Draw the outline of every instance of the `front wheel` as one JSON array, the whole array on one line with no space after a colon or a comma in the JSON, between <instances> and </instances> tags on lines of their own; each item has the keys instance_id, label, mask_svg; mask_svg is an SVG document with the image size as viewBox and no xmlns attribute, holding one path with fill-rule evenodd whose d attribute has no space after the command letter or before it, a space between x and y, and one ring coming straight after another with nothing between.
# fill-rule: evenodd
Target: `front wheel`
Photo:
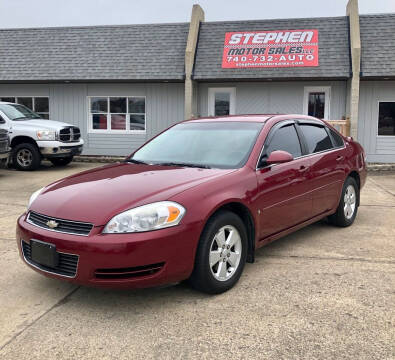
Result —
<instances>
[{"instance_id":1,"label":"front wheel","mask_svg":"<svg viewBox=\"0 0 395 360\"><path fill-rule=\"evenodd\" d=\"M241 219L234 213L227 211L221 211L212 217L208 222L201 236L198 247L196 256L194 269L189 281L195 289L211 294L217 294L225 292L234 286L239 279L243 270L247 256L247 247L248 245L246 229Z\"/></svg>"},{"instance_id":2,"label":"front wheel","mask_svg":"<svg viewBox=\"0 0 395 360\"><path fill-rule=\"evenodd\" d=\"M17 145L13 148L12 153L12 161L15 168L19 170L25 171L29 171L38 169L41 163L41 155L37 147L30 143L24 143Z\"/></svg>"},{"instance_id":3,"label":"front wheel","mask_svg":"<svg viewBox=\"0 0 395 360\"><path fill-rule=\"evenodd\" d=\"M73 158L73 156L68 156L70 157L54 158L49 159L51 163L55 166L65 166L72 162Z\"/></svg>"},{"instance_id":4,"label":"front wheel","mask_svg":"<svg viewBox=\"0 0 395 360\"><path fill-rule=\"evenodd\" d=\"M355 179L351 177L348 177L345 182L343 186L341 198L337 209L336 213L330 216L329 217L329 221L333 224L340 227L346 227L351 225L354 221L356 217L358 209L359 199L359 188L357 183Z\"/></svg>"}]
</instances>

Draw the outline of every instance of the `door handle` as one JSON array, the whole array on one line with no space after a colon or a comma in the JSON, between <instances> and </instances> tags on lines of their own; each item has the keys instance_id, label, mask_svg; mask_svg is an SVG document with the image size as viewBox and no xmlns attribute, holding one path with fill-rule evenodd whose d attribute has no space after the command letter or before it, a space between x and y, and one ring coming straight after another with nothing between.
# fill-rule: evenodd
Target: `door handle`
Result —
<instances>
[{"instance_id":1,"label":"door handle","mask_svg":"<svg viewBox=\"0 0 395 360\"><path fill-rule=\"evenodd\" d=\"M299 169L299 172L303 173L304 172L308 170L310 168L307 166L301 165Z\"/></svg>"},{"instance_id":2,"label":"door handle","mask_svg":"<svg viewBox=\"0 0 395 360\"><path fill-rule=\"evenodd\" d=\"M341 161L345 158L342 156L338 156L336 159L336 161Z\"/></svg>"}]
</instances>

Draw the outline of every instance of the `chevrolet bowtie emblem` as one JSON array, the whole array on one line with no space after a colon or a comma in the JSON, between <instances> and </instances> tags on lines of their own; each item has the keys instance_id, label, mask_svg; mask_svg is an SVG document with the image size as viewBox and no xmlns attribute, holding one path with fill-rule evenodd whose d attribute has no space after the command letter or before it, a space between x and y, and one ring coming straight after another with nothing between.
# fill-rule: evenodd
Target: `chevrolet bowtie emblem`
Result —
<instances>
[{"instance_id":1,"label":"chevrolet bowtie emblem","mask_svg":"<svg viewBox=\"0 0 395 360\"><path fill-rule=\"evenodd\" d=\"M57 227L59 224L60 223L55 222L57 221L51 220L47 222L46 225L50 228L52 229Z\"/></svg>"}]
</instances>

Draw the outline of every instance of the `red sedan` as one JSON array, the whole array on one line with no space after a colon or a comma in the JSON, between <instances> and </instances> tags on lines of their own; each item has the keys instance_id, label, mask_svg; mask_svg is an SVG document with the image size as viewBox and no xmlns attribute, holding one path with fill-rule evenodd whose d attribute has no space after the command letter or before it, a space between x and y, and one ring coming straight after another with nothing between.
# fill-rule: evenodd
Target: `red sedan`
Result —
<instances>
[{"instance_id":1,"label":"red sedan","mask_svg":"<svg viewBox=\"0 0 395 360\"><path fill-rule=\"evenodd\" d=\"M33 269L45 275L86 285L136 288L176 282L187 279L194 288L209 293L221 293L233 287L240 277L246 262L253 262L255 249L327 216L334 225L346 227L352 224L357 214L360 190L366 181L366 169L363 149L357 142L343 136L323 121L311 117L296 115L251 115L191 120L176 124L142 146L123 162L105 166L77 174L58 181L34 193L31 197L27 212L18 219L17 242L22 258Z\"/></svg>"}]
</instances>

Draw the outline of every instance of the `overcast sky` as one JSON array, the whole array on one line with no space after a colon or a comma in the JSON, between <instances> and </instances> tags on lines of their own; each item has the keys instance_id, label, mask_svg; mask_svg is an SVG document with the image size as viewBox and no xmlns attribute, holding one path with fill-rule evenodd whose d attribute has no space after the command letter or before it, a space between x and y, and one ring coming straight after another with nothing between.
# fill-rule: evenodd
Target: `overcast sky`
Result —
<instances>
[{"instance_id":1,"label":"overcast sky","mask_svg":"<svg viewBox=\"0 0 395 360\"><path fill-rule=\"evenodd\" d=\"M326 1L316 0L178 0L0 0L0 11L1 17L0 28L28 27L67 26L115 24L132 24L170 22L184 22L189 21L191 8L194 3L199 3L204 9L206 16L206 21L235 20L280 18L309 17L338 16L345 15L346 0L332 0ZM360 13L382 13L395 12L395 0L359 0Z\"/></svg>"}]
</instances>

